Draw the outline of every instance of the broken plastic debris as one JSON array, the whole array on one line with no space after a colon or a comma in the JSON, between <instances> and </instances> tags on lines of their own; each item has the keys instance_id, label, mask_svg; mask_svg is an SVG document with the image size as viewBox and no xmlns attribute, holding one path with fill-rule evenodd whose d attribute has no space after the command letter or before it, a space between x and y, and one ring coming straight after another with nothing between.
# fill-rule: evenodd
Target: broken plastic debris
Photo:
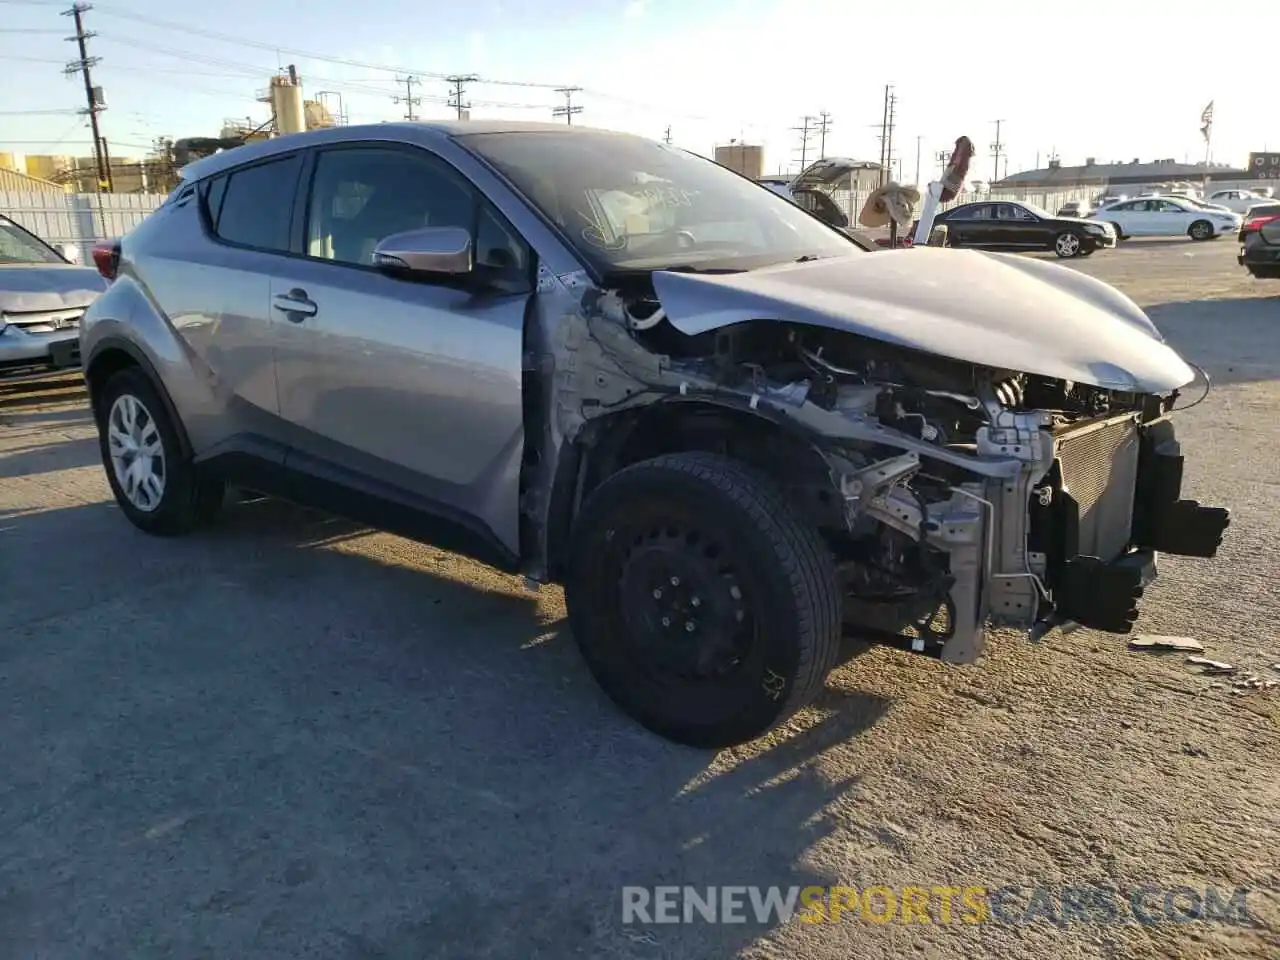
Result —
<instances>
[{"instance_id":1,"label":"broken plastic debris","mask_svg":"<svg viewBox=\"0 0 1280 960\"><path fill-rule=\"evenodd\" d=\"M1198 656L1191 656L1186 659L1188 663L1204 667L1204 673L1209 674L1222 674L1235 673L1238 668L1235 665Z\"/></svg>"},{"instance_id":2,"label":"broken plastic debris","mask_svg":"<svg viewBox=\"0 0 1280 960\"><path fill-rule=\"evenodd\" d=\"M1200 642L1192 638L1188 637L1157 635L1139 635L1129 639L1129 649L1142 650L1170 650L1204 652L1204 647Z\"/></svg>"}]
</instances>

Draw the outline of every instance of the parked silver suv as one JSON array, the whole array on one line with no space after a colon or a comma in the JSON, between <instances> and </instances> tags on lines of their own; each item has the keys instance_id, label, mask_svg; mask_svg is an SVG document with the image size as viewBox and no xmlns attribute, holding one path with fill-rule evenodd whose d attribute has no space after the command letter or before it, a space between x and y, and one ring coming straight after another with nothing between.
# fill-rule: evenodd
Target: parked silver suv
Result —
<instances>
[{"instance_id":1,"label":"parked silver suv","mask_svg":"<svg viewBox=\"0 0 1280 960\"><path fill-rule=\"evenodd\" d=\"M211 156L188 168L182 186L100 263L114 281L85 317L80 339L107 475L125 516L153 534L185 533L216 514L227 482L300 501L464 552L540 582L564 582L572 630L594 675L618 704L653 731L685 743L717 747L755 737L812 699L836 660L843 628L962 664L978 657L989 616L1038 628L1065 620L1127 633L1158 551L1212 557L1228 522L1227 512L1180 499L1182 458L1167 414L1192 373L1137 306L1113 288L1065 267L1013 256L930 248L871 253L770 190L682 150L629 135L547 125L464 122L346 127L289 136Z\"/></svg>"}]
</instances>

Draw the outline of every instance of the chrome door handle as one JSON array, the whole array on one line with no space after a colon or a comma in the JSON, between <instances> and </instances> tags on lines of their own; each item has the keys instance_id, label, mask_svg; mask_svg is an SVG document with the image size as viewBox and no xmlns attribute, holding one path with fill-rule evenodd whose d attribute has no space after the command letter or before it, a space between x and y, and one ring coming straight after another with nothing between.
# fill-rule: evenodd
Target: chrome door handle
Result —
<instances>
[{"instance_id":1,"label":"chrome door handle","mask_svg":"<svg viewBox=\"0 0 1280 960\"><path fill-rule=\"evenodd\" d=\"M301 322L308 317L315 316L318 311L318 305L307 297L306 291L299 289L294 289L285 294L277 295L273 298L274 308L286 313L286 318L295 323Z\"/></svg>"}]
</instances>

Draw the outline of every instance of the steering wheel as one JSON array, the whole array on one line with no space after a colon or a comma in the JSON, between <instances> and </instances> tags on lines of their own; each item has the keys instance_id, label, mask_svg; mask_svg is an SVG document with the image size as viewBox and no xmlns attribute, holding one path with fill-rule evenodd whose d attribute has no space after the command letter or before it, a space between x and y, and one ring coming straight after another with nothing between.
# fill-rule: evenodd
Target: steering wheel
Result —
<instances>
[{"instance_id":1,"label":"steering wheel","mask_svg":"<svg viewBox=\"0 0 1280 960\"><path fill-rule=\"evenodd\" d=\"M681 229L676 232L675 236L678 248L682 250L687 250L691 249L697 245L697 241L693 234L687 230Z\"/></svg>"}]
</instances>

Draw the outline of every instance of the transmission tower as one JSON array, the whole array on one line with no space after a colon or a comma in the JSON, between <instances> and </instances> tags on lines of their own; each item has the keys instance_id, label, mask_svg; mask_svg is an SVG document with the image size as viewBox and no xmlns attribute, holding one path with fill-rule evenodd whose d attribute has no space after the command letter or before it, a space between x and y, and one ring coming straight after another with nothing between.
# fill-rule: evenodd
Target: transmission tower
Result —
<instances>
[{"instance_id":1,"label":"transmission tower","mask_svg":"<svg viewBox=\"0 0 1280 960\"><path fill-rule=\"evenodd\" d=\"M469 116L471 104L463 101L463 92L466 84L479 81L479 76L473 75L455 75L447 77L446 80L453 88L449 98L448 105L455 108L458 120Z\"/></svg>"},{"instance_id":2,"label":"transmission tower","mask_svg":"<svg viewBox=\"0 0 1280 960\"><path fill-rule=\"evenodd\" d=\"M77 2L61 15L73 17L76 33L66 40L77 43L79 58L68 62L63 72L70 76L78 73L82 75L86 99L86 109L80 112L89 116L93 139L98 192L113 191L113 180L104 140L101 135L97 115L106 108L102 88L94 86L90 69L100 62L100 58L88 56L87 41L96 34L84 31L83 14L92 8L91 4Z\"/></svg>"},{"instance_id":3,"label":"transmission tower","mask_svg":"<svg viewBox=\"0 0 1280 960\"><path fill-rule=\"evenodd\" d=\"M560 94L565 98L565 105L553 108L553 117L565 117L567 125L571 125L573 116L582 112L584 107L578 105L574 105L572 101L573 95L581 91L580 87L573 86L558 88L554 91Z\"/></svg>"},{"instance_id":4,"label":"transmission tower","mask_svg":"<svg viewBox=\"0 0 1280 960\"><path fill-rule=\"evenodd\" d=\"M396 82L404 84L406 89L405 97L397 96L392 99L397 104L402 103L406 104L405 120L414 121L418 119L413 108L421 103L421 98L413 96L413 89L415 85L420 85L421 81L418 77L410 75L403 77L397 76Z\"/></svg>"}]
</instances>

